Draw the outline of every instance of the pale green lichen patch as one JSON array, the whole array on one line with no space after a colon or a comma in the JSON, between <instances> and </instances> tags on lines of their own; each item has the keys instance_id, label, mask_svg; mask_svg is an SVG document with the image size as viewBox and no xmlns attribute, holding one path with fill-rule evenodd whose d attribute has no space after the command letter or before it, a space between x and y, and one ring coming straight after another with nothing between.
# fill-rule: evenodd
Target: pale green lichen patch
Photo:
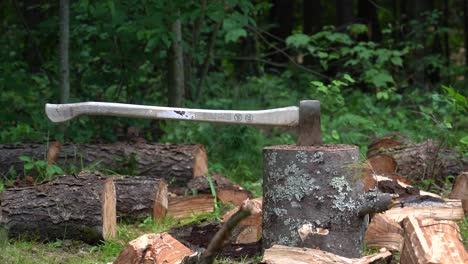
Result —
<instances>
[{"instance_id":1,"label":"pale green lichen patch","mask_svg":"<svg viewBox=\"0 0 468 264\"><path fill-rule=\"evenodd\" d=\"M268 156L268 166L270 166L270 167L275 165L277 158L277 152L271 152L267 154Z\"/></svg>"},{"instance_id":2,"label":"pale green lichen patch","mask_svg":"<svg viewBox=\"0 0 468 264\"><path fill-rule=\"evenodd\" d=\"M323 163L324 161L324 153L319 151L319 152L314 153L312 157L311 162L316 163Z\"/></svg>"},{"instance_id":3,"label":"pale green lichen patch","mask_svg":"<svg viewBox=\"0 0 468 264\"><path fill-rule=\"evenodd\" d=\"M298 151L296 155L296 158L299 162L304 163L308 163L307 156L306 152L304 151Z\"/></svg>"},{"instance_id":4,"label":"pale green lichen patch","mask_svg":"<svg viewBox=\"0 0 468 264\"><path fill-rule=\"evenodd\" d=\"M270 196L274 202L285 200L291 201L295 199L296 201L300 201L306 196L308 196L317 190L321 188L313 183L317 181L308 173L303 169L300 168L293 162L286 166L286 168L282 171L274 171L269 175L279 182L273 186L271 191L266 194Z\"/></svg>"},{"instance_id":5,"label":"pale green lichen patch","mask_svg":"<svg viewBox=\"0 0 468 264\"><path fill-rule=\"evenodd\" d=\"M287 215L288 213L286 209L274 208L273 211L278 217L281 217Z\"/></svg>"},{"instance_id":6,"label":"pale green lichen patch","mask_svg":"<svg viewBox=\"0 0 468 264\"><path fill-rule=\"evenodd\" d=\"M344 176L340 177L335 177L331 179L330 184L336 191L338 193L335 195L330 195L329 197L333 199L333 208L337 209L340 211L351 210L355 210L358 206L358 202L351 198L347 199L352 189L350 185L347 181Z\"/></svg>"}]
</instances>

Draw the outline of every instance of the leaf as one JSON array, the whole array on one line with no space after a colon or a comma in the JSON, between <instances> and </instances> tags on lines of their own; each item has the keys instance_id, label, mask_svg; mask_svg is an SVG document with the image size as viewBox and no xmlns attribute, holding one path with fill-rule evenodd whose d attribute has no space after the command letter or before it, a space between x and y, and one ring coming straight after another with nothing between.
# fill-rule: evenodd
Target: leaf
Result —
<instances>
[{"instance_id":1,"label":"leaf","mask_svg":"<svg viewBox=\"0 0 468 264\"><path fill-rule=\"evenodd\" d=\"M26 163L24 166L24 170L29 170L33 169L34 165L33 163Z\"/></svg>"},{"instance_id":2,"label":"leaf","mask_svg":"<svg viewBox=\"0 0 468 264\"><path fill-rule=\"evenodd\" d=\"M352 83L356 82L355 81L350 75L346 74L344 74L343 78L349 82Z\"/></svg>"},{"instance_id":3,"label":"leaf","mask_svg":"<svg viewBox=\"0 0 468 264\"><path fill-rule=\"evenodd\" d=\"M369 31L367 25L363 24L353 24L349 26L348 25L348 30L353 34L360 34L367 33Z\"/></svg>"},{"instance_id":4,"label":"leaf","mask_svg":"<svg viewBox=\"0 0 468 264\"><path fill-rule=\"evenodd\" d=\"M401 58L399 57L392 57L391 60L392 64L394 64L396 66L403 66L403 62Z\"/></svg>"},{"instance_id":5,"label":"leaf","mask_svg":"<svg viewBox=\"0 0 468 264\"><path fill-rule=\"evenodd\" d=\"M242 37L246 37L247 36L247 32L243 28L239 28L227 32L227 33L225 36L225 41L226 43L238 41L237 40Z\"/></svg>"},{"instance_id":6,"label":"leaf","mask_svg":"<svg viewBox=\"0 0 468 264\"><path fill-rule=\"evenodd\" d=\"M332 130L332 131L331 135L333 139L338 140L340 139L339 132L338 134L337 130Z\"/></svg>"},{"instance_id":7,"label":"leaf","mask_svg":"<svg viewBox=\"0 0 468 264\"><path fill-rule=\"evenodd\" d=\"M464 136L464 137L460 139L460 143L465 144L463 145L468 145L468 135L466 136Z\"/></svg>"},{"instance_id":8,"label":"leaf","mask_svg":"<svg viewBox=\"0 0 468 264\"><path fill-rule=\"evenodd\" d=\"M304 47L306 47L307 46L310 40L310 38L308 35L302 34L296 34L289 36L286 40L287 45L297 48Z\"/></svg>"},{"instance_id":9,"label":"leaf","mask_svg":"<svg viewBox=\"0 0 468 264\"><path fill-rule=\"evenodd\" d=\"M387 83L393 83L394 81L392 76L386 72L380 72L375 75L371 77L371 83L375 85L377 87L385 87Z\"/></svg>"},{"instance_id":10,"label":"leaf","mask_svg":"<svg viewBox=\"0 0 468 264\"><path fill-rule=\"evenodd\" d=\"M32 161L30 157L26 156L20 156L19 159L24 162L31 162Z\"/></svg>"}]
</instances>

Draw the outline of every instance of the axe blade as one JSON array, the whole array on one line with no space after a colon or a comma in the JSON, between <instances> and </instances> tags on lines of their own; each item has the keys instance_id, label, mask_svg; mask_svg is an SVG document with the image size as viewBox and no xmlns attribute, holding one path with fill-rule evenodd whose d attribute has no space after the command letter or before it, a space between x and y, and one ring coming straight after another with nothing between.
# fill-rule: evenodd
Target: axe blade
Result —
<instances>
[{"instance_id":1,"label":"axe blade","mask_svg":"<svg viewBox=\"0 0 468 264\"><path fill-rule=\"evenodd\" d=\"M297 146L304 146L321 145L323 144L322 139L321 129L320 114L320 101L316 100L304 100L300 102L299 111L298 139Z\"/></svg>"}]
</instances>

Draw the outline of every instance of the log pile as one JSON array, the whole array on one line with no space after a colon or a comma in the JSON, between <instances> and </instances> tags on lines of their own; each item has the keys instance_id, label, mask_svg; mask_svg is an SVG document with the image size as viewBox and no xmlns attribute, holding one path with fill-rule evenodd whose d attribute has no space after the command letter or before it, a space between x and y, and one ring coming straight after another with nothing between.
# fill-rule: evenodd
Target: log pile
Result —
<instances>
[{"instance_id":1,"label":"log pile","mask_svg":"<svg viewBox=\"0 0 468 264\"><path fill-rule=\"evenodd\" d=\"M432 140L427 140L421 143L412 142L406 135L399 133L393 133L377 139L369 145L367 155L368 160L371 164L375 174L388 174L397 173L406 177L412 180L430 179L443 180L450 175L456 175L465 170L468 161L462 154L452 149L444 148L443 144Z\"/></svg>"}]
</instances>

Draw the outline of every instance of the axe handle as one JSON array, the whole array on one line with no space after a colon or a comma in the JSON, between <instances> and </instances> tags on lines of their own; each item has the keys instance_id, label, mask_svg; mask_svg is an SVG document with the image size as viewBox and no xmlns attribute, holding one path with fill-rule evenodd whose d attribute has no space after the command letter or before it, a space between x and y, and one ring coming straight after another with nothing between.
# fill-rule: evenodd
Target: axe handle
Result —
<instances>
[{"instance_id":1,"label":"axe handle","mask_svg":"<svg viewBox=\"0 0 468 264\"><path fill-rule=\"evenodd\" d=\"M265 110L244 111L236 110L213 110L165 107L101 102L82 102L84 103L61 104L46 104L45 110L47 115L52 122L64 122L82 115L96 115L125 117L155 119L164 119L194 121L234 124L257 125L286 126L297 126L299 119L299 109L295 106Z\"/></svg>"}]
</instances>

